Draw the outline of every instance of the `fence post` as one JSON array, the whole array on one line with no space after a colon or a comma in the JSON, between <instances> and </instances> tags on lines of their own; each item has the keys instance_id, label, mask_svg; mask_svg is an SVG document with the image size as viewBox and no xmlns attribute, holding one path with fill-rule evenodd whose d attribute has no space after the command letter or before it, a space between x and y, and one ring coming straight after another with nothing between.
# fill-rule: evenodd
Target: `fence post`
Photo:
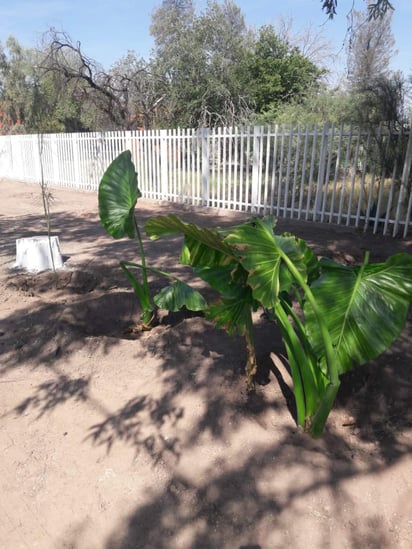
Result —
<instances>
[{"instance_id":1,"label":"fence post","mask_svg":"<svg viewBox=\"0 0 412 549\"><path fill-rule=\"evenodd\" d=\"M400 190L396 212L395 218L395 222L393 230L393 236L396 236L398 229L399 222L399 218L401 214L401 207L404 201L407 190L409 190L410 195L412 195L412 188L408 188L408 183L410 175L412 162L412 122L410 128L407 147L405 157L401 179L401 183ZM405 216L405 225L403 238L407 236L409 220L410 210L408 207Z\"/></svg>"},{"instance_id":2,"label":"fence post","mask_svg":"<svg viewBox=\"0 0 412 549\"><path fill-rule=\"evenodd\" d=\"M59 185L59 168L58 151L57 134L53 134L49 137L51 137L51 148L52 156L53 178L53 184L55 184Z\"/></svg>"},{"instance_id":3,"label":"fence post","mask_svg":"<svg viewBox=\"0 0 412 549\"><path fill-rule=\"evenodd\" d=\"M313 216L313 221L317 221L317 217L321 212L321 206L322 202L325 182L325 166L327 159L327 152L329 129L329 124L325 123L323 127L321 142L318 171L317 184Z\"/></svg>"},{"instance_id":4,"label":"fence post","mask_svg":"<svg viewBox=\"0 0 412 549\"><path fill-rule=\"evenodd\" d=\"M74 185L77 188L79 188L81 184L80 169L79 151L78 144L78 134L71 134L70 144L71 144L73 156L74 178L75 178Z\"/></svg>"},{"instance_id":5,"label":"fence post","mask_svg":"<svg viewBox=\"0 0 412 549\"><path fill-rule=\"evenodd\" d=\"M209 128L203 128L200 130L201 134L201 143L202 165L202 206L209 206L210 192L210 159L208 138L209 136Z\"/></svg>"},{"instance_id":6,"label":"fence post","mask_svg":"<svg viewBox=\"0 0 412 549\"><path fill-rule=\"evenodd\" d=\"M251 201L251 211L253 214L257 214L259 209L258 200L259 195L260 175L260 168L261 150L262 142L263 126L254 126L253 147L253 153L252 178Z\"/></svg>"},{"instance_id":7,"label":"fence post","mask_svg":"<svg viewBox=\"0 0 412 549\"><path fill-rule=\"evenodd\" d=\"M159 131L160 143L160 151L161 187L161 191L162 199L167 200L168 198L168 155L167 138L168 130L163 129Z\"/></svg>"},{"instance_id":8,"label":"fence post","mask_svg":"<svg viewBox=\"0 0 412 549\"><path fill-rule=\"evenodd\" d=\"M34 148L34 176L35 180L41 182L42 180L42 176L43 168L42 164L43 160L43 134L37 134L32 137L35 143Z\"/></svg>"}]
</instances>

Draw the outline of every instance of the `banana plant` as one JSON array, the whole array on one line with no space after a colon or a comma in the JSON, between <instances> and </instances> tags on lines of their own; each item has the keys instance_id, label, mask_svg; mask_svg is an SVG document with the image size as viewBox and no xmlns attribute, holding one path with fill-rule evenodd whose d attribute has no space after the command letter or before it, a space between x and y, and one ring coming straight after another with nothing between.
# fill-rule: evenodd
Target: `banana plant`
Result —
<instances>
[{"instance_id":1,"label":"banana plant","mask_svg":"<svg viewBox=\"0 0 412 549\"><path fill-rule=\"evenodd\" d=\"M150 329L155 322L157 308L161 308L176 312L184 306L189 310L198 311L206 308L207 304L202 295L187 284L165 271L152 267L148 267L141 233L135 213L135 209L138 199L142 196L137 184L137 174L131 158L131 152L127 150L122 153L109 165L100 182L98 193L98 210L100 219L104 228L113 238L118 239L125 237L136 240L140 257L140 263L121 260L120 266L130 282L134 290L142 311L140 320L142 329ZM171 281L170 285L162 289L160 293L154 296L151 295L148 279L149 272L165 277ZM141 272L141 279L135 272Z\"/></svg>"},{"instance_id":2,"label":"banana plant","mask_svg":"<svg viewBox=\"0 0 412 549\"><path fill-rule=\"evenodd\" d=\"M361 266L347 267L329 260L319 260L303 240L287 234L275 235L273 218L255 219L235 227L223 230L202 229L171 215L149 219L145 226L148 236L153 239L179 233L185 236L180 262L193 266L195 273L220 293L220 299L206 310L207 316L231 334L237 332L245 337L247 350L246 373L248 386L253 387L253 377L256 371L256 361L252 329L252 312L261 306L278 325L282 335L290 366L297 408L297 423L314 437L320 436L333 405L340 385L340 375L355 367L375 358L391 345L400 334L406 322L408 309L412 299L412 256L408 254L396 254L383 263L369 265L369 253Z\"/></svg>"},{"instance_id":3,"label":"banana plant","mask_svg":"<svg viewBox=\"0 0 412 549\"><path fill-rule=\"evenodd\" d=\"M182 221L178 216L172 214L149 219L145 225L146 234L153 240L166 236L178 234L183 234L185 238L180 258L180 263L192 266L195 274L205 281L220 294L220 300L208 306L205 312L207 317L215 322L217 326L223 328L231 335L238 334L245 337L247 350L247 360L245 368L248 388L253 389L253 377L256 372L257 367L253 334L252 312L260 305L254 298L250 287L247 283L248 274L237 257L234 249L225 242L225 234L222 230L202 228L194 224Z\"/></svg>"}]
</instances>

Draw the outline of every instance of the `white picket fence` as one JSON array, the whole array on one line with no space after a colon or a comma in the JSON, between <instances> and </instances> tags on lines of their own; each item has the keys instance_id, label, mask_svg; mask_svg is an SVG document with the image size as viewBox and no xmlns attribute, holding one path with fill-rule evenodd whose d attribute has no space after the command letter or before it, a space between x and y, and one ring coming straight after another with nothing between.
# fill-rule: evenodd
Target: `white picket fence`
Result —
<instances>
[{"instance_id":1,"label":"white picket fence","mask_svg":"<svg viewBox=\"0 0 412 549\"><path fill-rule=\"evenodd\" d=\"M391 133L380 128L375 132L366 132L356 129L326 124L322 127L295 128L282 126L187 129L64 134L0 136L0 177L29 182L41 182L41 175L49 186L95 191L107 166L121 152L129 148L138 173L138 185L145 198L251 212L258 215L272 214L279 217L351 226L367 230L406 237L411 228L412 191L411 186L412 137L410 132Z\"/></svg>"}]
</instances>

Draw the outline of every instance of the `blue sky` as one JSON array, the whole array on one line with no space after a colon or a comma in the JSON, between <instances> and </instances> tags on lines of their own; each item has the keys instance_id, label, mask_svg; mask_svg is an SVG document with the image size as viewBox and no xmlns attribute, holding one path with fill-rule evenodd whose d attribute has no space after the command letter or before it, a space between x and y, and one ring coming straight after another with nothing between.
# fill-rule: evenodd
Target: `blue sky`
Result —
<instances>
[{"instance_id":1,"label":"blue sky","mask_svg":"<svg viewBox=\"0 0 412 549\"><path fill-rule=\"evenodd\" d=\"M0 0L0 40L3 44L9 35L14 35L23 46L34 46L38 43L43 32L51 27L68 32L74 41L80 41L84 52L107 68L129 50L133 50L148 59L153 43L149 31L151 15L155 7L161 4L160 0ZM347 25L346 16L352 5L353 0L338 0L338 16L332 21L328 21L321 10L321 0L235 0L245 16L247 24L256 27L266 24L277 24L280 18L293 18L293 30L297 31L311 25L315 28L323 31L325 38L331 42L336 53L340 50L343 63L342 46ZM410 36L412 25L412 0L392 0L395 7L392 28L394 33L398 55L393 59L392 68L403 70L406 75L412 74L412 48ZM200 9L205 7L206 1L198 0L195 5ZM357 8L363 9L364 0L354 0Z\"/></svg>"}]
</instances>

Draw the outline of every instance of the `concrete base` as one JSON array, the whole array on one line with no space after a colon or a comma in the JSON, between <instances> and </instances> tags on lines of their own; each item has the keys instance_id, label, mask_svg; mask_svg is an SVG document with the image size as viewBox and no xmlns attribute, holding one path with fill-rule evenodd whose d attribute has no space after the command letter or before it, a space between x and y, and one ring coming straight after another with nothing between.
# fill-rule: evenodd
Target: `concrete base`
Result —
<instances>
[{"instance_id":1,"label":"concrete base","mask_svg":"<svg viewBox=\"0 0 412 549\"><path fill-rule=\"evenodd\" d=\"M22 238L16 240L16 263L12 266L15 268L21 268L30 271L38 272L53 269L52 257L50 251L50 243L53 256L54 265L55 269L61 269L64 265L60 251L59 240L57 236L51 236L49 245L49 238L46 236L40 236L38 237Z\"/></svg>"}]
</instances>

